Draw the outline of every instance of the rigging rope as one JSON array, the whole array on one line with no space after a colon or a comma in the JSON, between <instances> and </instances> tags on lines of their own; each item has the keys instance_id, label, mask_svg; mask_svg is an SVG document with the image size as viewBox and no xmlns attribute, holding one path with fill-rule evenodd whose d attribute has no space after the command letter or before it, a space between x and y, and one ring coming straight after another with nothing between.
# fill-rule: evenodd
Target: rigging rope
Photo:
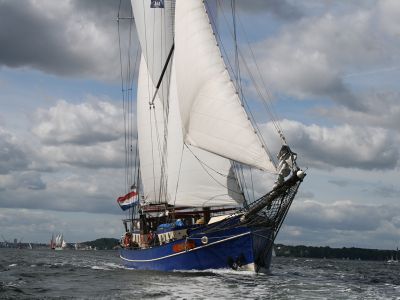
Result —
<instances>
[{"instance_id":1,"label":"rigging rope","mask_svg":"<svg viewBox=\"0 0 400 300\"><path fill-rule=\"evenodd\" d=\"M286 143L285 138L283 135L283 131L279 125L278 120L271 108L268 107L273 105L267 105L265 98L260 91L260 89L250 69L247 64L243 54L238 46L235 31L236 26L234 24L234 31L230 30L229 22L219 1L216 1L221 8L223 17L226 25L227 23L228 30L235 43L235 48L238 54L246 68L247 73L248 73L253 84L260 98L265 105L264 105L270 117L271 121L275 127L280 137L284 143ZM267 147L261 134L261 132L246 98L242 92L241 102L245 105L246 111L250 116L251 123L256 130L259 138L270 158L274 158L271 153ZM228 53L220 36L217 31L217 36L219 40L223 50L225 54L226 62L235 78L235 80L237 76L230 62ZM234 20L238 19L240 22L240 17L236 12ZM253 53L252 58L257 66L258 71L260 72ZM241 87L237 81L237 88L240 92ZM275 161L272 159L272 163L276 166ZM247 37L246 36L246 40L249 45Z\"/></svg>"},{"instance_id":2,"label":"rigging rope","mask_svg":"<svg viewBox=\"0 0 400 300\"><path fill-rule=\"evenodd\" d=\"M204 171L217 183L228 190L229 191L242 195L242 193L238 193L237 191L231 189L227 186L217 180L207 169L207 168L222 176L227 178L232 179L232 177L228 175L225 175L212 168L206 164L196 156L193 152L188 146L189 145L184 144L186 147L190 152L196 159L200 164Z\"/></svg>"}]
</instances>

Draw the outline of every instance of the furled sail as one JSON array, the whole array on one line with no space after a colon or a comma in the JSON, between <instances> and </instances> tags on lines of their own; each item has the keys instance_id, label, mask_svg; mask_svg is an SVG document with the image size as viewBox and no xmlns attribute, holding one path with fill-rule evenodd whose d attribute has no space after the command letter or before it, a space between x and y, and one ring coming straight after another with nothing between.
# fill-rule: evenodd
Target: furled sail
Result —
<instances>
[{"instance_id":1,"label":"furled sail","mask_svg":"<svg viewBox=\"0 0 400 300\"><path fill-rule=\"evenodd\" d=\"M155 87L159 80L171 49L173 45L174 25L174 18L175 0L164 0L162 6L158 5L152 5L152 1L148 0L131 0L131 3L137 31L142 52L152 81ZM160 87L159 94L160 99L164 104L167 99L168 93L170 70L170 65L166 71Z\"/></svg>"},{"instance_id":2,"label":"furled sail","mask_svg":"<svg viewBox=\"0 0 400 300\"><path fill-rule=\"evenodd\" d=\"M178 97L176 84L175 67L175 62L172 63L171 80L169 101L168 136L168 202L176 206L206 207L207 206L236 206L243 202L243 196L233 172L231 164L229 160L198 148L184 145L182 131Z\"/></svg>"},{"instance_id":3,"label":"furled sail","mask_svg":"<svg viewBox=\"0 0 400 300\"><path fill-rule=\"evenodd\" d=\"M243 107L228 73L215 37L203 2L198 0L185 0L176 2L175 19L175 57L178 92L184 139L186 143L230 159L265 170L275 172L276 170L254 129Z\"/></svg>"},{"instance_id":4,"label":"furled sail","mask_svg":"<svg viewBox=\"0 0 400 300\"><path fill-rule=\"evenodd\" d=\"M141 168L141 177L143 188L144 197L147 202L151 203L155 203L159 202L160 196L160 182L161 176L162 154L164 142L164 124L163 109L159 97L156 97L154 107L150 107L149 102L153 95L155 90L154 86L152 82L143 56L142 55L140 66L138 82L137 101L137 118L138 140L138 145Z\"/></svg>"}]
</instances>

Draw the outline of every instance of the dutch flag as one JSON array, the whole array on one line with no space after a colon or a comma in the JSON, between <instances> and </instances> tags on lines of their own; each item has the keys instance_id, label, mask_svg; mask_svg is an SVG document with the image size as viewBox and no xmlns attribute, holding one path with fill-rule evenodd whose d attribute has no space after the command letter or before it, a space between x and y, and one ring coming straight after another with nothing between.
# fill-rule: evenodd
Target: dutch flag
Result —
<instances>
[{"instance_id":1,"label":"dutch flag","mask_svg":"<svg viewBox=\"0 0 400 300\"><path fill-rule=\"evenodd\" d=\"M137 204L139 199L138 196L136 189L135 189L124 196L119 197L117 200L118 204L120 205L121 209L125 211L126 210L132 207Z\"/></svg>"}]
</instances>

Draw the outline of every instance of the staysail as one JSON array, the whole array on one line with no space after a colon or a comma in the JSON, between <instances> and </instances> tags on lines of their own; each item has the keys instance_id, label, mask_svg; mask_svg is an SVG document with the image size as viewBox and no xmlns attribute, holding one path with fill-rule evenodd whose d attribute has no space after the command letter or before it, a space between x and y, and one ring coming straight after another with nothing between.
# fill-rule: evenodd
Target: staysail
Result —
<instances>
[{"instance_id":1,"label":"staysail","mask_svg":"<svg viewBox=\"0 0 400 300\"><path fill-rule=\"evenodd\" d=\"M236 206L242 203L244 199L233 172L231 162L227 159L195 147L184 145L183 139L175 72L175 64L173 61L172 65L171 80L169 101L168 134L168 202L176 206L189 206L193 207L202 206Z\"/></svg>"},{"instance_id":2,"label":"staysail","mask_svg":"<svg viewBox=\"0 0 400 300\"><path fill-rule=\"evenodd\" d=\"M268 171L275 172L276 169L250 121L243 107L227 70L215 37L203 2L196 0L186 0L176 2L175 19L175 56L178 91L184 138L186 143L233 160Z\"/></svg>"}]
</instances>

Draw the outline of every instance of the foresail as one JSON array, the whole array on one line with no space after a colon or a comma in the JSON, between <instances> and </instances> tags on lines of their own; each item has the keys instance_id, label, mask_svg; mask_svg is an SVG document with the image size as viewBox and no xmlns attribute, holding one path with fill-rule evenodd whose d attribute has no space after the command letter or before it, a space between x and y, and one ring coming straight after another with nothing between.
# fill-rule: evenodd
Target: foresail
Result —
<instances>
[{"instance_id":1,"label":"foresail","mask_svg":"<svg viewBox=\"0 0 400 300\"><path fill-rule=\"evenodd\" d=\"M184 145L183 140L181 122L175 76L175 65L173 61L171 76L171 81L169 101L170 104L168 122L168 202L176 206L206 207L209 206L236 206L243 202L243 196L233 172L231 164L229 160L203 150L193 147Z\"/></svg>"},{"instance_id":2,"label":"foresail","mask_svg":"<svg viewBox=\"0 0 400 300\"><path fill-rule=\"evenodd\" d=\"M186 143L230 159L265 170L275 172L276 169L256 133L243 107L226 68L210 24L203 2L198 0L185 0L176 2L175 21L175 56L178 92L184 139Z\"/></svg>"},{"instance_id":3,"label":"foresail","mask_svg":"<svg viewBox=\"0 0 400 300\"><path fill-rule=\"evenodd\" d=\"M140 0L131 0L131 3L137 31L141 48L152 82L156 86L159 80L171 49L173 45L174 25L174 18L175 0L166 0L162 1L162 6L160 1ZM160 100L165 104L168 94L169 81L170 71L170 65L166 71L160 87L159 94Z\"/></svg>"},{"instance_id":4,"label":"foresail","mask_svg":"<svg viewBox=\"0 0 400 300\"><path fill-rule=\"evenodd\" d=\"M156 96L154 108L150 109L149 100L152 96L155 89L148 72L144 58L142 55L140 66L138 82L137 103L137 118L138 140L138 145L140 161L141 180L142 182L145 201L151 203L157 203L160 199L160 186L163 144L164 138L164 124L163 111L160 99Z\"/></svg>"}]
</instances>

